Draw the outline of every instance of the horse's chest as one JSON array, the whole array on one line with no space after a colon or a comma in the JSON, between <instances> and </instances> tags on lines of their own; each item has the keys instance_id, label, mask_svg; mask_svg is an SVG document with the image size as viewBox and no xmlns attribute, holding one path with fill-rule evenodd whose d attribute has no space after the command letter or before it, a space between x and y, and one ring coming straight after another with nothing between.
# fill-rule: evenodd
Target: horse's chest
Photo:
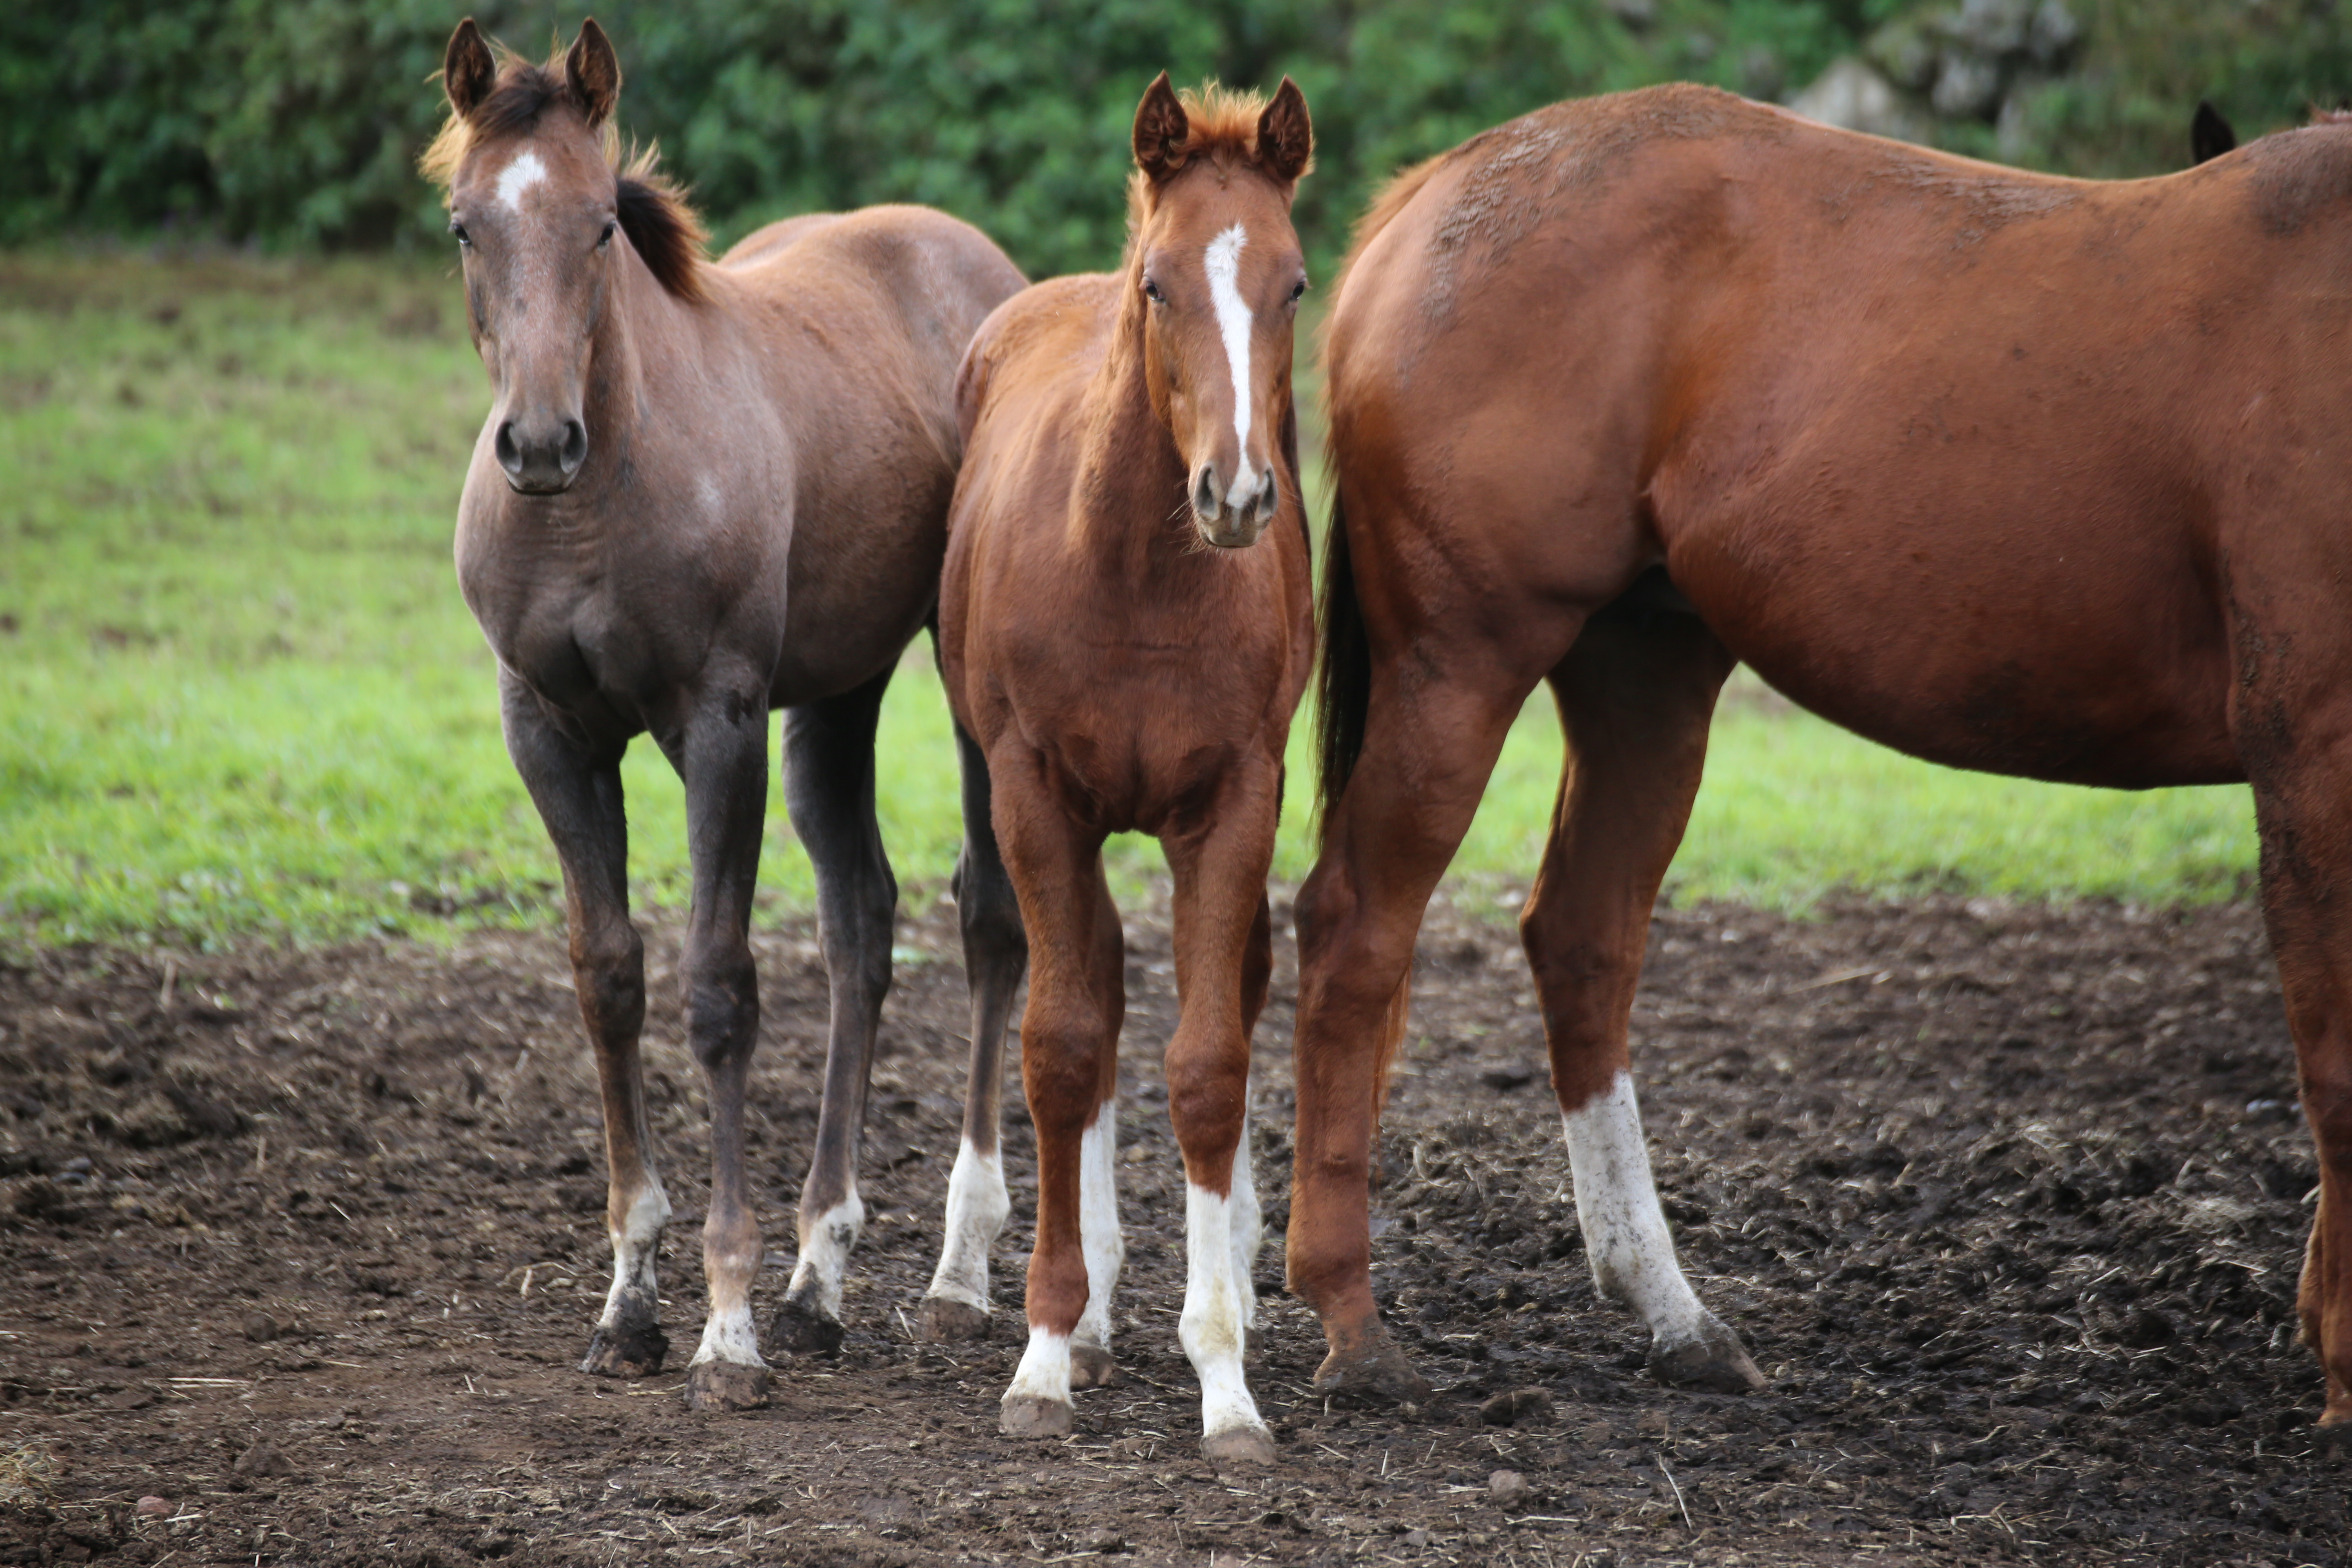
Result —
<instances>
[{"instance_id":1,"label":"horse's chest","mask_svg":"<svg viewBox=\"0 0 2352 1568\"><path fill-rule=\"evenodd\" d=\"M1272 693L1253 689L1255 683L1220 680L1202 673L1203 651L1196 647L1177 650L1099 649L1040 668L1032 681L1012 683L1015 720L1043 764L1043 771L1071 817L1108 831L1165 832L1204 806L1234 759L1260 740Z\"/></svg>"}]
</instances>

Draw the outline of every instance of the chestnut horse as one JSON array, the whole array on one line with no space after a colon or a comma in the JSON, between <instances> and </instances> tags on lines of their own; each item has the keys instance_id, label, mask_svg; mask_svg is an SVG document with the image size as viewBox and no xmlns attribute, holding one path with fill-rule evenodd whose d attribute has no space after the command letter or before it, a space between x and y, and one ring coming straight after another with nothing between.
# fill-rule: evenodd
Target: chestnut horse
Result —
<instances>
[{"instance_id":1,"label":"chestnut horse","mask_svg":"<svg viewBox=\"0 0 2352 1568\"><path fill-rule=\"evenodd\" d=\"M1551 107L1487 132L1398 179L1368 215L1328 324L1335 519L1325 607L1324 848L1300 899L1299 1106L1289 1271L1327 1327L1326 1382L1402 1393L1416 1382L1381 1331L1367 1283L1366 1167L1383 1053L1393 1047L1420 913L1474 813L1507 730L1538 681L1551 684L1570 751L1549 843L1520 923L1550 1047L1586 1247L1598 1285L1645 1317L1663 1373L1735 1390L1757 1381L1747 1356L1685 1283L1654 1194L1628 1067L1627 1028L1651 909L1699 784L1712 704L1737 659L1813 711L1909 754L1985 772L2126 788L2251 781L2260 826L2263 895L2322 1174L2299 1310L2326 1373L2326 1424L2352 1421L2352 416L2341 358L2352 333L2352 123L2332 116L2166 177L2101 184L2023 174L1820 126L1714 90L1680 85Z\"/></svg>"},{"instance_id":2,"label":"chestnut horse","mask_svg":"<svg viewBox=\"0 0 2352 1568\"><path fill-rule=\"evenodd\" d=\"M1165 1053L1171 1118L1186 1164L1188 1282L1179 1336L1202 1382L1205 1451L1214 1460L1271 1461L1274 1448L1244 1377L1244 1338L1257 1310L1250 1271L1261 1235L1247 1139L1250 1037L1271 976L1271 928L1266 898L1288 726L1312 666L1311 565L1298 487L1290 374L1294 316L1306 279L1289 206L1312 153L1308 110L1288 78L1270 101L1213 89L1179 98L1162 73L1144 96L1134 124L1129 242L1122 269L1034 286L992 313L968 351L957 392L966 458L955 494L940 609L942 667L954 713L986 752L996 839L1015 889L1034 964L1022 1033L1023 1073L1039 1150L1038 1226L1027 1287L1028 1347L1001 1407L1005 1432L1046 1436L1071 1430L1071 1388L1109 1379L1110 1300L1122 1256L1114 1184L1116 1058L1124 1009L1123 936L1100 860L1108 834L1140 830L1162 840L1173 877L1174 953L1181 1016ZM950 1212L950 1236L970 1232L982 1262L992 1226L965 1226Z\"/></svg>"},{"instance_id":3,"label":"chestnut horse","mask_svg":"<svg viewBox=\"0 0 2352 1568\"><path fill-rule=\"evenodd\" d=\"M873 742L878 706L902 649L932 614L960 444L952 400L955 369L973 327L1023 279L986 237L943 215L909 206L801 217L755 232L715 265L703 259L694 216L642 159L622 163L609 125L621 76L610 42L591 20L559 65L497 60L469 18L450 39L444 79L452 115L424 165L447 189L475 341L497 391L461 499L455 552L462 590L499 658L506 742L562 863L576 994L602 1080L614 1276L583 1370L623 1376L658 1371L667 1346L656 1320L656 1250L670 1209L653 1163L638 1057L645 1003L642 942L629 918L620 759L633 736L649 731L685 783L694 892L680 975L690 1047L708 1075L714 1177L703 1242L710 1310L688 1388L697 1407L761 1404L768 1383L749 1301L763 1250L743 1171L743 1100L760 1008L748 930L767 801L769 711L785 707L786 799L815 871L833 1018L816 1144L800 1206L800 1258L772 1333L788 1349L835 1347L843 1266L863 1217L855 1175L874 1032L889 978L896 888L875 823ZM994 951L1020 945L1009 899L967 900L966 943Z\"/></svg>"}]
</instances>

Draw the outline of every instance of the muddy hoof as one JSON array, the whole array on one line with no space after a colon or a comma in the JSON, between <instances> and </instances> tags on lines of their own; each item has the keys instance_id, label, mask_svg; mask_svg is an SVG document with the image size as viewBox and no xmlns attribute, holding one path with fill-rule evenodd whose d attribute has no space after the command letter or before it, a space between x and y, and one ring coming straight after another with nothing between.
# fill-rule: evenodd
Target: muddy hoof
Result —
<instances>
[{"instance_id":1,"label":"muddy hoof","mask_svg":"<svg viewBox=\"0 0 2352 1568\"><path fill-rule=\"evenodd\" d=\"M691 1365L684 1394L688 1409L698 1412L716 1412L765 1408L769 1403L770 1373L764 1366L713 1360Z\"/></svg>"},{"instance_id":2,"label":"muddy hoof","mask_svg":"<svg viewBox=\"0 0 2352 1568\"><path fill-rule=\"evenodd\" d=\"M2314 1444L2322 1451L2352 1456L2352 1417L2323 1415L2313 1430Z\"/></svg>"},{"instance_id":3,"label":"muddy hoof","mask_svg":"<svg viewBox=\"0 0 2352 1568\"><path fill-rule=\"evenodd\" d=\"M1662 1384L1722 1394L1743 1394L1762 1390L1768 1383L1744 1348L1737 1334L1710 1315L1706 1319L1698 1337L1671 1348L1654 1344L1648 1364L1652 1375Z\"/></svg>"},{"instance_id":4,"label":"muddy hoof","mask_svg":"<svg viewBox=\"0 0 2352 1568\"><path fill-rule=\"evenodd\" d=\"M845 1340L844 1326L812 1305L787 1300L779 1309L771 1322L767 1350L800 1355L814 1354L830 1356L837 1354Z\"/></svg>"},{"instance_id":5,"label":"muddy hoof","mask_svg":"<svg viewBox=\"0 0 2352 1568\"><path fill-rule=\"evenodd\" d=\"M664 1363L670 1342L656 1323L647 1323L597 1328L579 1370L593 1375L622 1378L642 1378L658 1373Z\"/></svg>"},{"instance_id":6,"label":"muddy hoof","mask_svg":"<svg viewBox=\"0 0 2352 1568\"><path fill-rule=\"evenodd\" d=\"M1110 1386L1118 1381L1118 1368L1110 1352L1103 1346L1075 1342L1070 1346L1072 1388L1095 1388Z\"/></svg>"},{"instance_id":7,"label":"muddy hoof","mask_svg":"<svg viewBox=\"0 0 2352 1568\"><path fill-rule=\"evenodd\" d=\"M1052 1438L1068 1436L1073 1427L1073 1408L1070 1404L1031 1395L1017 1395L1005 1397L1001 1405L1000 1429L1006 1436L1031 1438Z\"/></svg>"},{"instance_id":8,"label":"muddy hoof","mask_svg":"<svg viewBox=\"0 0 2352 1568\"><path fill-rule=\"evenodd\" d=\"M990 1336L992 1314L967 1303L944 1297L926 1296L919 1306L916 1324L919 1341L929 1343L984 1341Z\"/></svg>"},{"instance_id":9,"label":"muddy hoof","mask_svg":"<svg viewBox=\"0 0 2352 1568\"><path fill-rule=\"evenodd\" d=\"M1203 1457L1219 1468L1233 1467L1270 1467L1277 1462L1276 1448L1269 1434L1260 1426L1236 1426L1204 1436L1202 1447Z\"/></svg>"},{"instance_id":10,"label":"muddy hoof","mask_svg":"<svg viewBox=\"0 0 2352 1568\"><path fill-rule=\"evenodd\" d=\"M1382 1328L1377 1326L1345 1350L1333 1350L1314 1375L1314 1392L1349 1403L1390 1406L1408 1402L1426 1405L1432 1397L1432 1386L1415 1370Z\"/></svg>"}]
</instances>

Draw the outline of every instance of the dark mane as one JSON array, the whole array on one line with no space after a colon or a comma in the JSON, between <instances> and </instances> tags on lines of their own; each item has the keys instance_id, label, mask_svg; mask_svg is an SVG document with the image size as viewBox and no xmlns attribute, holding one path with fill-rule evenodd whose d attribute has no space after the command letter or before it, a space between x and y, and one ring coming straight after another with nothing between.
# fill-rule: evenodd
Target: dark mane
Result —
<instances>
[{"instance_id":1,"label":"dark mane","mask_svg":"<svg viewBox=\"0 0 2352 1568\"><path fill-rule=\"evenodd\" d=\"M608 123L600 134L601 150L614 176L616 218L632 246L668 294L695 303L707 300L707 231L682 189L659 171L658 145L625 149L617 132ZM560 54L544 64L533 64L500 46L501 67L495 85L468 118L453 111L419 160L420 173L447 194L465 158L478 141L529 133L551 110L569 106Z\"/></svg>"}]
</instances>

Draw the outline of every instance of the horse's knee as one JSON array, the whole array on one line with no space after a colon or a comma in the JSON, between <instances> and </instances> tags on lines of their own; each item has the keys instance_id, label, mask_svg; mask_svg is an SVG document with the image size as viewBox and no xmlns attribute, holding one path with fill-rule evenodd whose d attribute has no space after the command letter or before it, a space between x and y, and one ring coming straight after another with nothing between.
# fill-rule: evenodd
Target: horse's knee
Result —
<instances>
[{"instance_id":1,"label":"horse's knee","mask_svg":"<svg viewBox=\"0 0 2352 1568\"><path fill-rule=\"evenodd\" d=\"M1032 1021L1022 1031L1022 1080L1039 1138L1056 1135L1076 1138L1093 1116L1099 1096L1101 1071L1095 1037L1089 1030L1064 1025Z\"/></svg>"},{"instance_id":2,"label":"horse's knee","mask_svg":"<svg viewBox=\"0 0 2352 1568\"><path fill-rule=\"evenodd\" d=\"M1171 1049L1166 1067L1171 1125L1189 1163L1204 1163L1213 1169L1228 1163L1237 1145L1247 1110L1248 1063L1246 1051L1189 1047L1181 1042Z\"/></svg>"},{"instance_id":3,"label":"horse's knee","mask_svg":"<svg viewBox=\"0 0 2352 1568\"><path fill-rule=\"evenodd\" d=\"M688 1040L697 1060L707 1070L713 1070L748 1055L756 1037L760 1008L755 964L748 946L736 942L722 948L690 952L683 967Z\"/></svg>"},{"instance_id":4,"label":"horse's knee","mask_svg":"<svg viewBox=\"0 0 2352 1568\"><path fill-rule=\"evenodd\" d=\"M646 1005L642 938L627 921L616 921L590 931L575 931L570 946L576 991L593 1028L600 1034L635 1035L642 1026Z\"/></svg>"}]
</instances>

